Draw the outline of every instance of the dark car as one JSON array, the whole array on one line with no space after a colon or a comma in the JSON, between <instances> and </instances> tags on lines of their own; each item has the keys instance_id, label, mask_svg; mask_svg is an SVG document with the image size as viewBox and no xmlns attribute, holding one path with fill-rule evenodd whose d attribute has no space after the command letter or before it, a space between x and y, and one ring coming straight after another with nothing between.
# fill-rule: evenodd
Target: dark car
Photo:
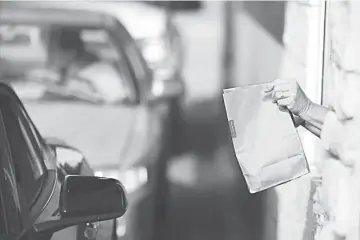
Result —
<instances>
[{"instance_id":1,"label":"dark car","mask_svg":"<svg viewBox=\"0 0 360 240\"><path fill-rule=\"evenodd\" d=\"M166 163L171 136L170 121L170 101L166 92L153 94L153 75L135 41L115 16L100 10L83 10L70 8L67 2L61 2L55 7L44 1L34 2L3 2L0 11L0 80L10 84L18 95L43 136L52 136L62 139L71 145L82 151L97 175L119 179L127 190L129 202L129 207L124 217L108 227L110 233L115 227L119 238L136 239L149 239L153 234L155 219L163 214L166 198ZM48 32L56 27L69 28L78 32L86 50L99 59L116 67L117 78L114 83L114 77L105 70L90 71L92 79L68 79L66 86L54 80L52 75L57 73L47 69L49 63L46 39ZM107 100L110 96L121 96L115 101ZM102 90L100 95L97 91L98 87Z\"/></svg>"},{"instance_id":2,"label":"dark car","mask_svg":"<svg viewBox=\"0 0 360 240\"><path fill-rule=\"evenodd\" d=\"M123 216L127 208L127 201L123 187L118 180L107 178L101 178L93 176L93 172L80 152L64 143L55 139L44 140L31 120L16 93L6 84L0 83L0 162L1 166L0 183L0 239L9 240L39 240L62 239L84 240L88 237L95 237L96 230L93 223L117 218Z\"/></svg>"}]
</instances>

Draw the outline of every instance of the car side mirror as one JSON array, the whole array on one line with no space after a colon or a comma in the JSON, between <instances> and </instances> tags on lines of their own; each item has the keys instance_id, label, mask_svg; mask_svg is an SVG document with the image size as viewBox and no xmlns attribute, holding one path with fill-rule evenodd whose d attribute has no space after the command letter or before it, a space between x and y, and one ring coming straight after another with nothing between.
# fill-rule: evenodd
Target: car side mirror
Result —
<instances>
[{"instance_id":1,"label":"car side mirror","mask_svg":"<svg viewBox=\"0 0 360 240\"><path fill-rule=\"evenodd\" d=\"M121 183L117 180L109 178L104 178L89 176L70 175L65 177L61 190L59 202L60 210L60 216L58 220L49 221L37 224L34 227L37 232L45 231L49 230L54 231L60 230L78 224L96 222L119 218L124 215L127 209L128 202L126 196L125 190Z\"/></svg>"},{"instance_id":2,"label":"car side mirror","mask_svg":"<svg viewBox=\"0 0 360 240\"><path fill-rule=\"evenodd\" d=\"M124 189L120 182L117 180L109 178L101 178L89 176L79 176L76 175L72 176L67 176L62 187L60 198L60 212L63 217L68 218L81 217L93 219L88 222L107 220L120 217L125 213L127 206L127 201Z\"/></svg>"}]
</instances>

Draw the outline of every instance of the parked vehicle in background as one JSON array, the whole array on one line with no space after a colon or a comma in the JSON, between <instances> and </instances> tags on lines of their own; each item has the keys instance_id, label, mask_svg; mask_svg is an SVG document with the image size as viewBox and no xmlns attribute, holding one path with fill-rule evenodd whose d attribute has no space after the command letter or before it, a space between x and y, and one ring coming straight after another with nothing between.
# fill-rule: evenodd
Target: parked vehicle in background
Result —
<instances>
[{"instance_id":1,"label":"parked vehicle in background","mask_svg":"<svg viewBox=\"0 0 360 240\"><path fill-rule=\"evenodd\" d=\"M81 152L57 139L43 139L35 126L17 95L8 85L0 82L0 137L1 141L0 148L0 161L2 173L0 175L0 239L9 240L51 240L64 239L75 240L95 239L97 231L96 226L97 222L122 217L127 208L127 199L123 188L118 180L95 177L92 171Z\"/></svg>"},{"instance_id":2,"label":"parked vehicle in background","mask_svg":"<svg viewBox=\"0 0 360 240\"><path fill-rule=\"evenodd\" d=\"M108 13L116 17L124 26L134 39L150 69L154 72L152 89L154 97L165 95L171 100L170 114L173 133L175 135L182 131L183 106L183 102L186 91L186 86L183 77L184 53L185 51L181 35L177 27L166 8L159 8L156 6L150 5L140 1L94 1L90 3L77 2L75 1L67 6L74 9L86 9L91 10L98 9Z\"/></svg>"},{"instance_id":3,"label":"parked vehicle in background","mask_svg":"<svg viewBox=\"0 0 360 240\"><path fill-rule=\"evenodd\" d=\"M176 25L172 20L171 13L165 9L150 5L140 1L119 1L114 3L109 2L101 5L113 8L119 19L124 25L136 41L142 53L150 68L154 70L155 90L160 93L163 87L166 91L171 91L174 98L181 100L185 91L185 85L183 79L184 51L185 51L181 35Z\"/></svg>"},{"instance_id":4,"label":"parked vehicle in background","mask_svg":"<svg viewBox=\"0 0 360 240\"><path fill-rule=\"evenodd\" d=\"M113 2L100 3L106 7L111 7L116 13L119 19L134 38L150 68L153 70L154 74L153 92L156 97L165 94L171 98L170 117L171 128L173 136L179 136L183 130L184 120L183 105L186 93L186 87L183 74L183 69L186 49L180 32L176 24L173 20L174 14L178 11L194 10L194 7L201 8L201 2L194 1L195 5L190 2L170 1L165 1L161 3L158 1L119 1ZM177 137L172 139L172 150L173 154L180 154L178 146Z\"/></svg>"},{"instance_id":5,"label":"parked vehicle in background","mask_svg":"<svg viewBox=\"0 0 360 240\"><path fill-rule=\"evenodd\" d=\"M33 38L27 35L29 41L20 42L8 40L0 42L0 80L10 83L24 103L30 115L44 136L54 136L62 139L83 152L98 175L120 179L128 193L129 207L124 217L113 222L113 225L101 225L108 228L110 234L112 229L116 228L117 236L102 236L114 239L149 239L153 234L156 216L163 211L166 194L166 150L170 137L170 110L172 95L164 91L159 94L154 94L153 89L154 84L153 73L144 59L135 41L119 20L116 14L106 8L102 9L99 4L88 4L86 9L75 8L71 2L12 2L3 3L0 12L0 26L7 29L28 28L28 32L41 37L42 41L32 42ZM61 69L49 69L48 33L57 28L78 32L87 52L102 62L115 67L118 81L112 83L108 77L109 72L105 70L90 71L87 65L84 69L91 72L90 78L76 75L67 79L66 84L62 84L53 78L64 79ZM114 102L108 97L114 93L118 98ZM18 49L21 49L21 54L17 54ZM0 39L7 39L3 35Z\"/></svg>"}]
</instances>

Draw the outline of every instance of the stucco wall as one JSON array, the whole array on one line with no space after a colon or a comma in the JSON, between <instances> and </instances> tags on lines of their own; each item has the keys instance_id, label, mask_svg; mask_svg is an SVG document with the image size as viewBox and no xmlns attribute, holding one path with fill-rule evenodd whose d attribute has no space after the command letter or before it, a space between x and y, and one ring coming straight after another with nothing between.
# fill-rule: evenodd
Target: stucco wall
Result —
<instances>
[{"instance_id":1,"label":"stucco wall","mask_svg":"<svg viewBox=\"0 0 360 240\"><path fill-rule=\"evenodd\" d=\"M325 50L324 67L324 94L323 98L324 104L331 106L338 110L339 109L336 105L339 101L338 94L344 93L351 97L351 90L357 91L356 93L358 96L360 77L360 1L329 1L327 5L327 29ZM324 171L325 175L330 176L325 183L329 184L329 179L333 180L336 179L336 173L341 172L341 166L334 169L330 166L335 163L324 158ZM346 239L350 240L359 239L359 225L358 218L347 223L348 231L348 235ZM346 84L350 84L351 88L344 92L342 91ZM349 204L352 212L358 210L356 206ZM352 101L358 101L356 97L352 94ZM351 131L356 133L356 123ZM347 187L355 187L351 185ZM332 190L336 193L336 189ZM352 192L357 192L352 190Z\"/></svg>"},{"instance_id":2,"label":"stucco wall","mask_svg":"<svg viewBox=\"0 0 360 240\"><path fill-rule=\"evenodd\" d=\"M325 58L324 81L324 103L331 106L336 95L336 89L340 87L344 82L354 80L358 82L360 74L360 1L331 1L328 3L327 22L327 29Z\"/></svg>"}]
</instances>

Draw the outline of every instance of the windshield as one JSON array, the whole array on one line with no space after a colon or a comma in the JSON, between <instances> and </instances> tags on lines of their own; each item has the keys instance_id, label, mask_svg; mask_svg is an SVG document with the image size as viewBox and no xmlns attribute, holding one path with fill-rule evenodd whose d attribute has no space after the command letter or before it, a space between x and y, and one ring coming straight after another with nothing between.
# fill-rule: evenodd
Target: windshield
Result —
<instances>
[{"instance_id":1,"label":"windshield","mask_svg":"<svg viewBox=\"0 0 360 240\"><path fill-rule=\"evenodd\" d=\"M85 101L94 103L122 101L132 95L130 84L131 76L126 60L119 49L114 46L114 41L105 29L78 28L63 26L42 26L23 24L0 24L0 80L11 84L22 100L45 101Z\"/></svg>"}]
</instances>

